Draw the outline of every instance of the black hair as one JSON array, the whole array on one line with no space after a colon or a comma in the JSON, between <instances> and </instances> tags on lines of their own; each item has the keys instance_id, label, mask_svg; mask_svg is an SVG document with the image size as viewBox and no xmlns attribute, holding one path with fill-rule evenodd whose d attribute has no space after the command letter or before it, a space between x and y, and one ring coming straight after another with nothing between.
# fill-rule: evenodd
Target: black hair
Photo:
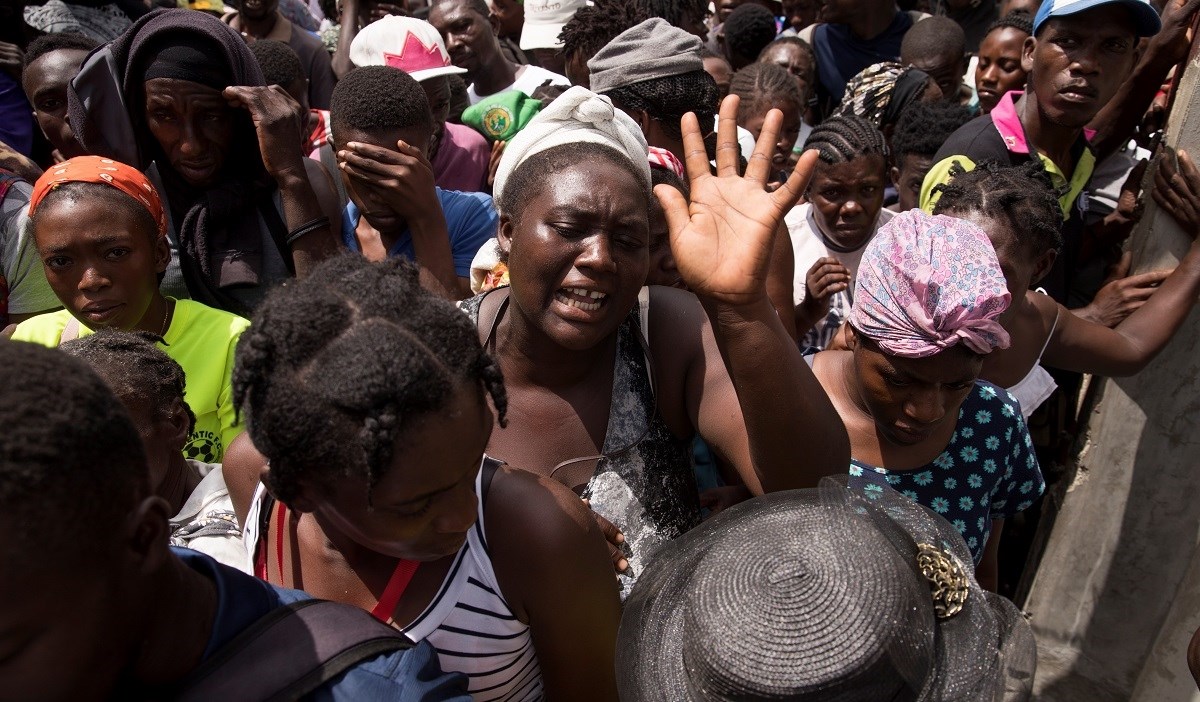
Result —
<instances>
[{"instance_id":1,"label":"black hair","mask_svg":"<svg viewBox=\"0 0 1200 702\"><path fill-rule=\"evenodd\" d=\"M153 333L141 331L130 332L112 329L99 329L94 333L65 342L60 347L62 351L87 363L126 406L144 406L161 418L167 418L175 401L181 403L188 419L188 434L195 428L195 416L185 399L185 373L178 363L155 345L163 340Z\"/></svg>"},{"instance_id":2,"label":"black hair","mask_svg":"<svg viewBox=\"0 0 1200 702\"><path fill-rule=\"evenodd\" d=\"M637 4L641 6L647 18L660 18L677 28L687 30L690 25L705 20L708 13L708 2L704 0L636 0Z\"/></svg>"},{"instance_id":3,"label":"black hair","mask_svg":"<svg viewBox=\"0 0 1200 702\"><path fill-rule=\"evenodd\" d=\"M777 46L792 46L806 54L809 60L811 73L814 74L809 76L811 82L815 74L817 61L814 49L809 43L797 36L784 36L777 38L762 48L758 56L758 61L762 61L765 53L773 48Z\"/></svg>"},{"instance_id":4,"label":"black hair","mask_svg":"<svg viewBox=\"0 0 1200 702\"><path fill-rule=\"evenodd\" d=\"M900 116L891 142L893 163L898 166L905 155L910 154L932 157L936 154L946 140L960 127L972 119L969 109L964 106L943 101L936 103L917 102L908 106Z\"/></svg>"},{"instance_id":5,"label":"black hair","mask_svg":"<svg viewBox=\"0 0 1200 702\"><path fill-rule=\"evenodd\" d=\"M260 39L250 44L249 47L262 71L266 85L278 85L286 89L298 80L305 79L307 75L297 54L287 43L273 40Z\"/></svg>"},{"instance_id":6,"label":"black hair","mask_svg":"<svg viewBox=\"0 0 1200 702\"><path fill-rule=\"evenodd\" d=\"M788 70L772 63L755 63L742 68L733 75L730 86L730 93L738 96L741 100L739 106L738 121L743 124L748 117L760 113L764 107L774 106L783 101L793 101L799 111L803 112L805 104L796 80Z\"/></svg>"},{"instance_id":7,"label":"black hair","mask_svg":"<svg viewBox=\"0 0 1200 702\"><path fill-rule=\"evenodd\" d=\"M408 426L443 409L461 383L475 383L490 394L503 427L508 404L499 365L483 351L475 325L455 305L420 287L417 266L399 257L372 264L358 254L348 253L322 262L310 275L275 289L257 309L251 327L244 332L237 347L233 383L234 400L245 415L253 444L271 461L266 483L276 497L287 504L298 496L303 481L324 485L343 477L361 474L369 484L367 499L391 464L395 440Z\"/></svg>"},{"instance_id":8,"label":"black hair","mask_svg":"<svg viewBox=\"0 0 1200 702\"><path fill-rule=\"evenodd\" d=\"M565 167L591 162L600 157L622 168L638 183L644 178L626 156L611 147L591 142L573 142L550 148L535 154L517 166L509 176L500 196L495 203L496 208L501 214L511 217L530 201L536 192L535 188L547 187L554 182L554 174ZM647 191L647 197L653 196Z\"/></svg>"},{"instance_id":9,"label":"black hair","mask_svg":"<svg viewBox=\"0 0 1200 702\"><path fill-rule=\"evenodd\" d=\"M137 222L138 226L148 233L150 241L156 244L160 235L157 222L146 207L129 195L109 185L98 183L71 181L55 188L45 195L35 211L30 216L29 224L31 231L36 232L37 225L48 206L61 200L69 200L73 202L100 200L108 207L123 210Z\"/></svg>"},{"instance_id":10,"label":"black hair","mask_svg":"<svg viewBox=\"0 0 1200 702\"><path fill-rule=\"evenodd\" d=\"M1009 28L1015 29L1029 35L1033 35L1033 19L1031 15L1024 11L1013 11L999 18L989 25L984 35L985 36L998 29Z\"/></svg>"},{"instance_id":11,"label":"black hair","mask_svg":"<svg viewBox=\"0 0 1200 702\"><path fill-rule=\"evenodd\" d=\"M56 350L24 342L0 343L0 387L4 387L4 401L0 403L0 512L6 528L0 548L6 563L63 565L85 559L106 558L120 531L119 526L149 489L149 475L142 442L123 406L98 376L81 361Z\"/></svg>"},{"instance_id":12,"label":"black hair","mask_svg":"<svg viewBox=\"0 0 1200 702\"><path fill-rule=\"evenodd\" d=\"M758 57L764 47L771 43L776 38L777 30L774 15L763 6L752 3L745 3L734 9L724 24L724 39L731 56L736 55L752 61Z\"/></svg>"},{"instance_id":13,"label":"black hair","mask_svg":"<svg viewBox=\"0 0 1200 702\"><path fill-rule=\"evenodd\" d=\"M564 26L558 38L563 42L561 53L569 61L577 55L589 59L620 34L646 20L649 16L644 8L635 0L603 0L593 5L586 5L578 9Z\"/></svg>"},{"instance_id":14,"label":"black hair","mask_svg":"<svg viewBox=\"0 0 1200 702\"><path fill-rule=\"evenodd\" d=\"M883 134L870 122L854 114L841 114L830 117L814 128L805 143L804 150L816 149L822 162L829 164L838 164L848 162L860 156L880 155L887 162L888 148Z\"/></svg>"},{"instance_id":15,"label":"black hair","mask_svg":"<svg viewBox=\"0 0 1200 702\"><path fill-rule=\"evenodd\" d=\"M433 130L433 117L425 91L416 80L401 70L387 66L363 66L350 71L335 86L330 102L330 127L336 139L340 130L349 129L366 132L413 128Z\"/></svg>"},{"instance_id":16,"label":"black hair","mask_svg":"<svg viewBox=\"0 0 1200 702\"><path fill-rule=\"evenodd\" d=\"M957 22L945 16L932 16L915 23L904 35L901 45L901 61L911 65L917 58L934 58L951 53L959 57L965 56L966 46L965 32Z\"/></svg>"},{"instance_id":17,"label":"black hair","mask_svg":"<svg viewBox=\"0 0 1200 702\"><path fill-rule=\"evenodd\" d=\"M665 132L673 138L682 138L680 120L689 112L695 113L702 130L713 124L719 101L719 90L714 79L704 69L690 72L656 78L610 89L603 93L625 109L643 110L652 118L659 122Z\"/></svg>"},{"instance_id":18,"label":"black hair","mask_svg":"<svg viewBox=\"0 0 1200 702\"><path fill-rule=\"evenodd\" d=\"M1035 160L1015 167L1004 167L992 161L985 161L968 172L956 166L951 171L951 181L934 187L933 192L941 194L934 208L934 214L963 215L974 213L1009 222L1018 242L1029 256L1038 257L1049 249L1060 250L1063 244L1062 233L1063 217L1058 193L1041 163Z\"/></svg>"},{"instance_id":19,"label":"black hair","mask_svg":"<svg viewBox=\"0 0 1200 702\"><path fill-rule=\"evenodd\" d=\"M25 50L23 68L27 69L33 62L45 55L55 51L64 50L75 50L89 52L99 46L99 42L82 34L69 32L46 34L33 40Z\"/></svg>"}]
</instances>

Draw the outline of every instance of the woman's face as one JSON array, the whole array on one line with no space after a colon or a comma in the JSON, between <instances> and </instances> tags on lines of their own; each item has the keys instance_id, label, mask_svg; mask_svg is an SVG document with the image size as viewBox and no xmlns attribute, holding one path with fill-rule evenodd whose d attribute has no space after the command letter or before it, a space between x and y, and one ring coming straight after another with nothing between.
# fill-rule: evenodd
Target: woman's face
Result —
<instances>
[{"instance_id":1,"label":"woman's face","mask_svg":"<svg viewBox=\"0 0 1200 702\"><path fill-rule=\"evenodd\" d=\"M981 370L984 358L959 344L932 356L916 359L904 358L884 353L880 347L850 328L850 341L855 371L864 404L874 420L878 433L890 443L901 446L911 446L923 442L947 422L957 422L958 410L970 392Z\"/></svg>"},{"instance_id":2,"label":"woman's face","mask_svg":"<svg viewBox=\"0 0 1200 702\"><path fill-rule=\"evenodd\" d=\"M394 444L391 462L373 490L368 504L368 480L362 475L341 477L327 485L302 487L302 497L324 528L329 526L366 549L392 557L430 562L458 552L477 518L475 481L493 425L493 416L478 382L460 383L447 405L402 425L401 433Z\"/></svg>"},{"instance_id":3,"label":"woman's face","mask_svg":"<svg viewBox=\"0 0 1200 702\"><path fill-rule=\"evenodd\" d=\"M641 286L645 284L649 265L649 193L627 169L603 156L565 167L534 185L518 211L502 214L499 240L502 250L507 251L512 298L525 319L561 346L574 350L591 349L615 332L633 306Z\"/></svg>"},{"instance_id":4,"label":"woman's face","mask_svg":"<svg viewBox=\"0 0 1200 702\"><path fill-rule=\"evenodd\" d=\"M1025 40L1029 35L1015 28L1005 27L990 32L981 43L975 75L975 81L980 104L983 113L990 113L1006 92L1024 89L1027 75L1021 65L1022 48Z\"/></svg>"},{"instance_id":5,"label":"woman's face","mask_svg":"<svg viewBox=\"0 0 1200 702\"><path fill-rule=\"evenodd\" d=\"M49 284L64 307L77 319L91 329L108 328L131 330L139 325L158 292L158 274L165 271L171 255L164 239L147 226L146 217L136 217L132 197L129 207L117 206L107 197L87 198L72 194L55 196L40 206L35 219L35 240Z\"/></svg>"},{"instance_id":6,"label":"woman's face","mask_svg":"<svg viewBox=\"0 0 1200 702\"><path fill-rule=\"evenodd\" d=\"M843 248L856 249L865 244L872 234L883 203L886 174L886 165L882 155L873 154L854 158L847 162L836 164L818 163L809 186L809 199L813 206L816 220L825 236Z\"/></svg>"},{"instance_id":7,"label":"woman's face","mask_svg":"<svg viewBox=\"0 0 1200 702\"><path fill-rule=\"evenodd\" d=\"M787 168L794 146L798 138L803 120L803 106L791 100L786 100L773 104L764 104L758 112L748 117L742 126L751 133L757 142L770 109L779 109L783 115L783 119L772 157L772 168L777 171Z\"/></svg>"},{"instance_id":8,"label":"woman's face","mask_svg":"<svg viewBox=\"0 0 1200 702\"><path fill-rule=\"evenodd\" d=\"M219 90L190 81L166 78L155 78L145 82L145 118L148 127L159 144L172 168L191 186L201 188L213 185L219 178L233 139L234 112Z\"/></svg>"}]
</instances>

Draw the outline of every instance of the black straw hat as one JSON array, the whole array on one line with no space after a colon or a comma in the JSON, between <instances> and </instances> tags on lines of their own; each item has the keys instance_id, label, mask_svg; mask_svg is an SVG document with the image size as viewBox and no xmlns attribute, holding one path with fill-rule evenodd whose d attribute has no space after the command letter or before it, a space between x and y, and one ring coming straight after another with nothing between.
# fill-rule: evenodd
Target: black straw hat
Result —
<instances>
[{"instance_id":1,"label":"black straw hat","mask_svg":"<svg viewBox=\"0 0 1200 702\"><path fill-rule=\"evenodd\" d=\"M626 601L618 642L621 700L638 702L656 700L918 700L932 702L1029 699L1037 652L1029 626L1010 601L981 589L974 579L971 555L957 530L943 519L892 490L871 498L846 489L844 480L826 479L818 489L774 493L732 507L663 547Z\"/></svg>"}]
</instances>

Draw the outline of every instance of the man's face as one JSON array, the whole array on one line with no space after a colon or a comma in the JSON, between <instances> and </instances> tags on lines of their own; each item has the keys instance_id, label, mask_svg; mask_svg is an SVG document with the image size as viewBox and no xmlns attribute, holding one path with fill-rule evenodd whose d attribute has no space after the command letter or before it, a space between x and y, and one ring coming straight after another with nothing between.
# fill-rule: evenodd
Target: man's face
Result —
<instances>
[{"instance_id":1,"label":"man's face","mask_svg":"<svg viewBox=\"0 0 1200 702\"><path fill-rule=\"evenodd\" d=\"M343 171L340 175L347 187L347 194L359 210L361 216L373 227L382 232L400 231L406 224L402 215L395 211L381 188L373 181L350 176ZM397 142L401 141L421 149L423 153L428 154L431 133L428 129L411 127L411 128L374 131L362 131L354 129L341 129L335 132L334 149L336 155L352 142L362 143L398 152Z\"/></svg>"},{"instance_id":2,"label":"man's face","mask_svg":"<svg viewBox=\"0 0 1200 702\"><path fill-rule=\"evenodd\" d=\"M52 145L65 159L85 154L75 139L66 118L67 106L67 89L70 82L78 73L88 51L76 49L60 49L40 56L27 66L23 74L23 88L33 106L38 125Z\"/></svg>"},{"instance_id":3,"label":"man's face","mask_svg":"<svg viewBox=\"0 0 1200 702\"><path fill-rule=\"evenodd\" d=\"M1037 37L1027 39L1022 52L1022 67L1030 73L1030 83L1043 118L1054 124L1070 128L1081 128L1087 125L1112 98L1130 73L1138 58L1137 39L1131 28L1133 24L1129 10L1119 5L1110 4L1074 14L1046 20Z\"/></svg>"},{"instance_id":4,"label":"man's face","mask_svg":"<svg viewBox=\"0 0 1200 702\"><path fill-rule=\"evenodd\" d=\"M436 5L430 10L429 21L441 34L446 44L447 50L454 65L464 69L468 72L464 78L471 84L480 70L491 62L503 60L499 53L497 41L488 19L477 12L465 1L447 0Z\"/></svg>"},{"instance_id":5,"label":"man's face","mask_svg":"<svg viewBox=\"0 0 1200 702\"><path fill-rule=\"evenodd\" d=\"M240 12L248 19L256 20L265 18L274 14L278 8L279 0L241 0L236 4L240 5Z\"/></svg>"},{"instance_id":6,"label":"man's face","mask_svg":"<svg viewBox=\"0 0 1200 702\"><path fill-rule=\"evenodd\" d=\"M942 93L942 99L951 102L957 101L964 70L964 56L953 52L943 52L942 54L929 57L917 57L913 59L912 65L930 76L937 84Z\"/></svg>"}]
</instances>

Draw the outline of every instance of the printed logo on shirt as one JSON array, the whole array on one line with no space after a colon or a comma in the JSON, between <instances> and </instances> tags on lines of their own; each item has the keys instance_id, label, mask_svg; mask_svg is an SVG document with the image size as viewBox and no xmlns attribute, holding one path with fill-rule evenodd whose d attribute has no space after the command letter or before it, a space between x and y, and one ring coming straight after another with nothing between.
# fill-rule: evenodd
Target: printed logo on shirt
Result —
<instances>
[{"instance_id":1,"label":"printed logo on shirt","mask_svg":"<svg viewBox=\"0 0 1200 702\"><path fill-rule=\"evenodd\" d=\"M513 117L512 112L506 107L498 105L489 109L485 114L482 121L482 125L488 136L497 139L507 131L512 123Z\"/></svg>"},{"instance_id":2,"label":"printed logo on shirt","mask_svg":"<svg viewBox=\"0 0 1200 702\"><path fill-rule=\"evenodd\" d=\"M218 463L223 455L223 449L220 439L216 434L206 431L195 431L189 437L188 441L183 450L184 456L189 459L207 463Z\"/></svg>"}]
</instances>

